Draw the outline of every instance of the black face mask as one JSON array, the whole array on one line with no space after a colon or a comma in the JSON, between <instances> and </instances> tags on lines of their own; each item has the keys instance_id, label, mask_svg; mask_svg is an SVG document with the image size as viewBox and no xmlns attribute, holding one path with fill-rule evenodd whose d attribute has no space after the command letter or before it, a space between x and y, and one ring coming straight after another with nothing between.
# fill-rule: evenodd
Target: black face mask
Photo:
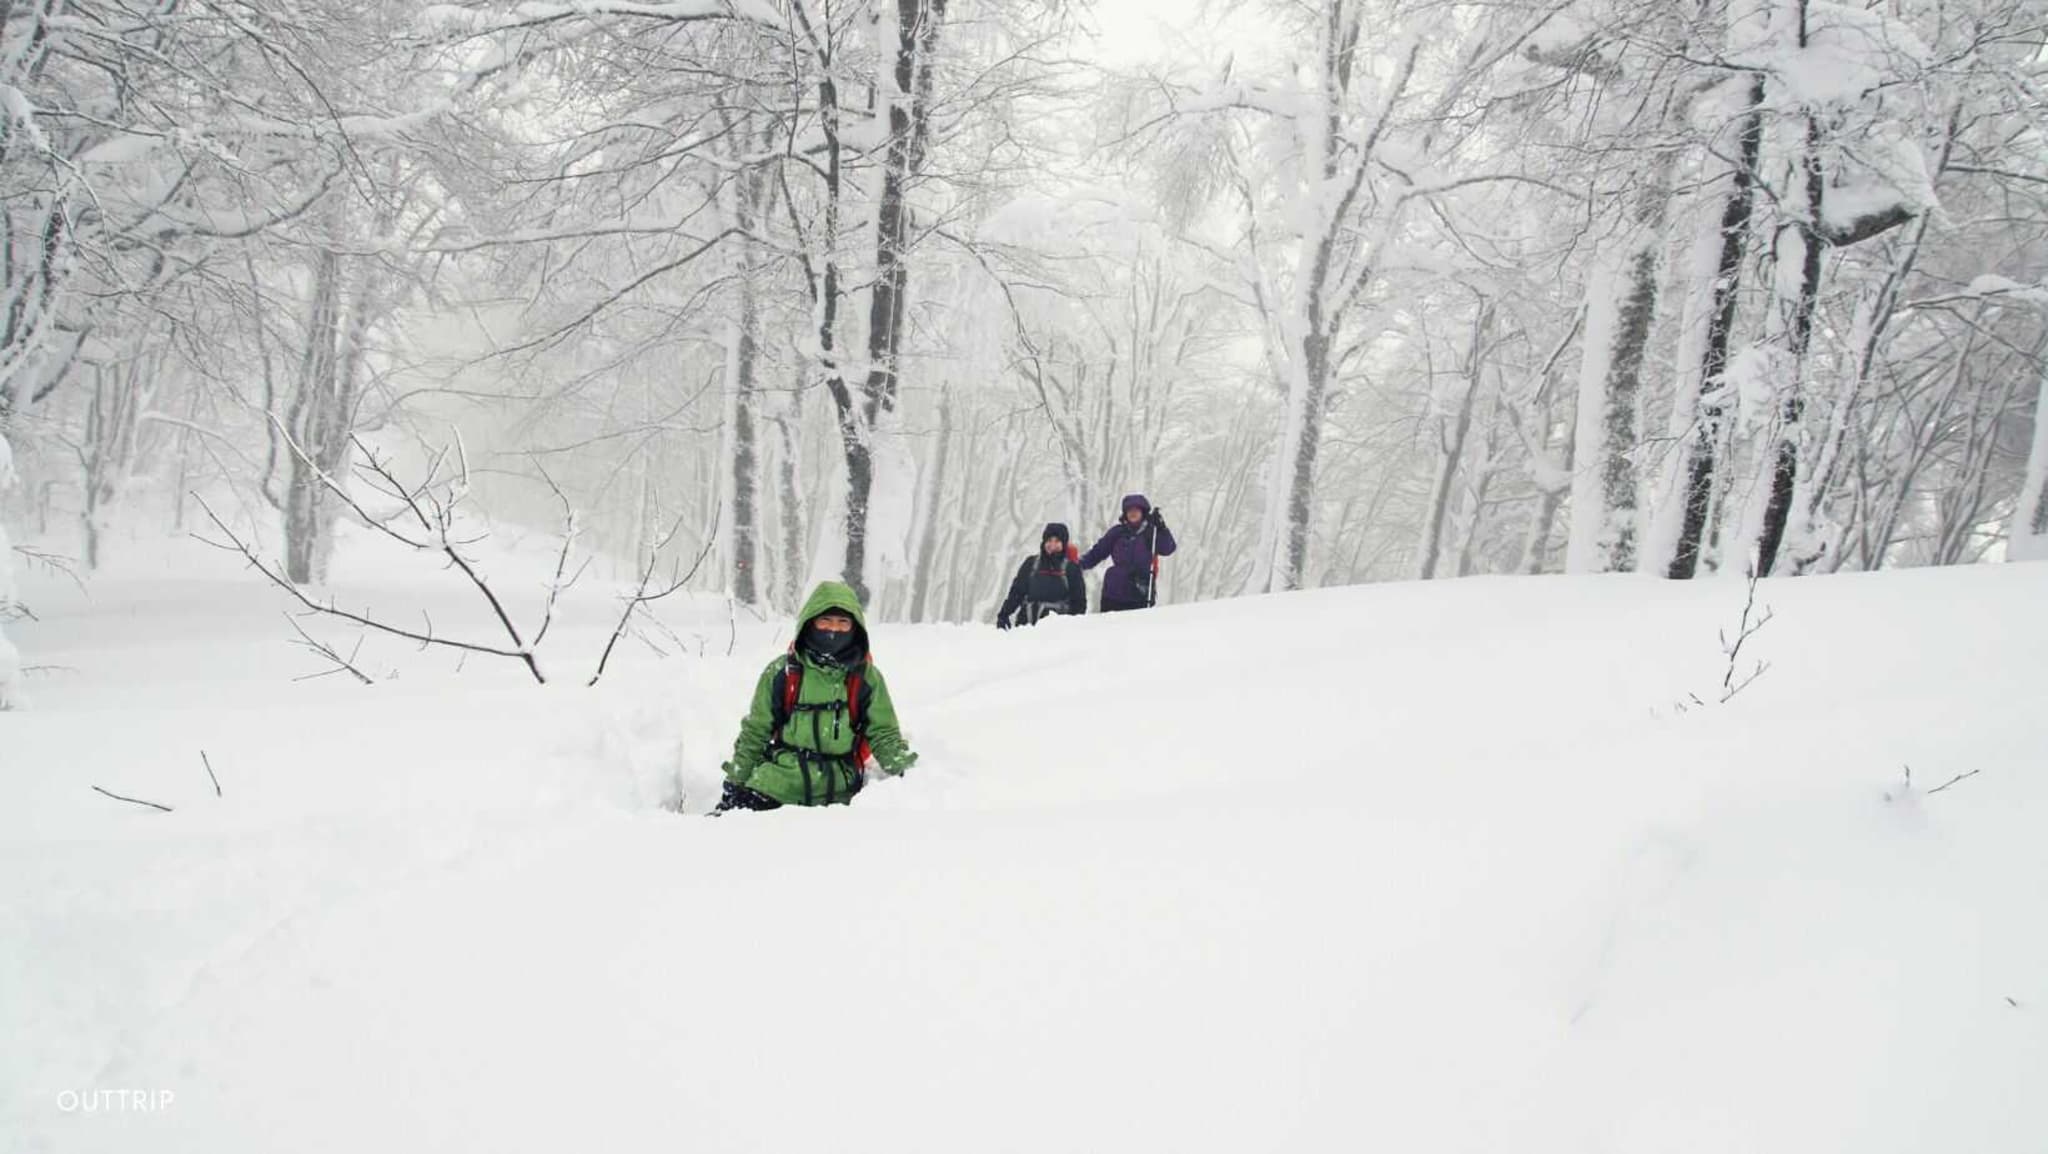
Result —
<instances>
[{"instance_id":1,"label":"black face mask","mask_svg":"<svg viewBox=\"0 0 2048 1154\"><path fill-rule=\"evenodd\" d=\"M807 624L804 631L803 645L808 652L823 661L832 662L843 661L858 648L859 641L858 629L836 632L824 630L813 624Z\"/></svg>"}]
</instances>

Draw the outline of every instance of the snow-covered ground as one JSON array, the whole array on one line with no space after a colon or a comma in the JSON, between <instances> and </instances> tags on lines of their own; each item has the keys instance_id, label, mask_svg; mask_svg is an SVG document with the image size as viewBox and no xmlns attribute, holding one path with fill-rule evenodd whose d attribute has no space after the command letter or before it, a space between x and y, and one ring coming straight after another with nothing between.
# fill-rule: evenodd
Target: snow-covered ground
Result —
<instances>
[{"instance_id":1,"label":"snow-covered ground","mask_svg":"<svg viewBox=\"0 0 2048 1154\"><path fill-rule=\"evenodd\" d=\"M0 715L0 1146L10 1151L893 1151L2042 1152L2048 1135L2048 566L2017 565L1765 583L1774 618L1743 650L1771 668L1726 705L1718 631L1737 627L1744 586L1635 579L1494 579L1349 589L1191 606L1004 634L982 627L878 627L877 651L922 764L843 809L705 818L662 809L679 787L690 811L709 804L746 694L788 630L705 600L666 608L665 657L636 642L595 689L583 686L614 610L594 581L572 598L546 648L548 687L505 662L371 643L358 662L383 682L362 687L291 645L282 597L220 556L187 546L150 554L78 591L31 573L24 594L41 619L13 629L32 676L30 710ZM343 600L452 631L481 628L465 589L434 568L384 575L368 550L342 558ZM529 617L539 601L532 557L500 564ZM170 814L101 796L91 786L172 807Z\"/></svg>"}]
</instances>

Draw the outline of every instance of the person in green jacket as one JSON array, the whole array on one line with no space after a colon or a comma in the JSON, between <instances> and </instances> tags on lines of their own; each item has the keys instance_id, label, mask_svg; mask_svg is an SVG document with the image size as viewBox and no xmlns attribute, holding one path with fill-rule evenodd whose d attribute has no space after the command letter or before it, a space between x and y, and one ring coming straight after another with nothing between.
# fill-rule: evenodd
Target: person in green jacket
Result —
<instances>
[{"instance_id":1,"label":"person in green jacket","mask_svg":"<svg viewBox=\"0 0 2048 1154\"><path fill-rule=\"evenodd\" d=\"M786 655L771 662L760 677L729 762L718 812L847 803L865 785L865 766L871 755L884 775L900 775L917 761L902 735L887 684L871 660L864 612L852 588L840 582L819 583L800 611L797 637Z\"/></svg>"}]
</instances>

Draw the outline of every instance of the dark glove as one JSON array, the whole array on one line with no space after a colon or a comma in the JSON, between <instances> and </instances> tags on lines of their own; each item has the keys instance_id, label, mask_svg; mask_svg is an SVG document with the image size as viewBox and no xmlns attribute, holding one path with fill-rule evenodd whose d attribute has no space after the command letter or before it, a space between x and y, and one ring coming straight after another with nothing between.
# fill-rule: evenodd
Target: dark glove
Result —
<instances>
[{"instance_id":1,"label":"dark glove","mask_svg":"<svg viewBox=\"0 0 2048 1154\"><path fill-rule=\"evenodd\" d=\"M997 620L996 625L999 630L1009 630L1012 626L1011 622L1007 616L999 616Z\"/></svg>"},{"instance_id":2,"label":"dark glove","mask_svg":"<svg viewBox=\"0 0 2048 1154\"><path fill-rule=\"evenodd\" d=\"M1148 513L1148 519L1153 526L1159 530L1166 530L1167 526L1160 511L1156 507Z\"/></svg>"}]
</instances>

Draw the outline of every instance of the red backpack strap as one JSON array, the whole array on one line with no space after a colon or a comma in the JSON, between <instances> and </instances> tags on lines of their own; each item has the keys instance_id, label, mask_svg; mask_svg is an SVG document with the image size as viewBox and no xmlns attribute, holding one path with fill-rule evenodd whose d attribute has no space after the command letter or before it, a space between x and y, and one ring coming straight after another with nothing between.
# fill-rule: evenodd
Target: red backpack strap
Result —
<instances>
[{"instance_id":1,"label":"red backpack strap","mask_svg":"<svg viewBox=\"0 0 2048 1154\"><path fill-rule=\"evenodd\" d=\"M863 671L857 669L849 674L847 681L849 697L848 706L848 716L857 738L855 753L855 769L864 768L871 755L871 751L865 733L865 719L861 711L861 702L864 685Z\"/></svg>"}]
</instances>

